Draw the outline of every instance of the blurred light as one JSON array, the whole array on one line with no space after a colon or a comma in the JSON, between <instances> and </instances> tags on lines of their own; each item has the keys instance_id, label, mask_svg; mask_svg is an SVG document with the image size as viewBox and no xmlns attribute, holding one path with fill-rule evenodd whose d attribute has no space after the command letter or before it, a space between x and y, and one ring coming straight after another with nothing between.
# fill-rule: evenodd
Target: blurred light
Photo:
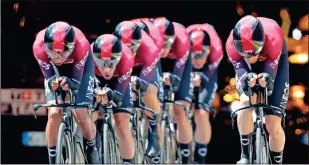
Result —
<instances>
[{"instance_id":1,"label":"blurred light","mask_svg":"<svg viewBox=\"0 0 309 165\"><path fill-rule=\"evenodd\" d=\"M303 91L296 91L292 94L294 98L304 98L305 95Z\"/></svg>"},{"instance_id":2,"label":"blurred light","mask_svg":"<svg viewBox=\"0 0 309 165\"><path fill-rule=\"evenodd\" d=\"M12 8L14 8L14 12L17 13L19 8L19 3L14 3L14 7Z\"/></svg>"},{"instance_id":3,"label":"blurred light","mask_svg":"<svg viewBox=\"0 0 309 165\"><path fill-rule=\"evenodd\" d=\"M290 120L292 121L289 121L289 124L288 124L290 127L294 125L294 121Z\"/></svg>"},{"instance_id":4,"label":"blurred light","mask_svg":"<svg viewBox=\"0 0 309 165\"><path fill-rule=\"evenodd\" d=\"M308 14L304 16L299 20L299 26L300 30L304 31L308 31L308 23L309 17L308 19Z\"/></svg>"},{"instance_id":5,"label":"blurred light","mask_svg":"<svg viewBox=\"0 0 309 165\"><path fill-rule=\"evenodd\" d=\"M233 95L233 98L236 100L240 99L239 98L238 92L236 90Z\"/></svg>"},{"instance_id":6,"label":"blurred light","mask_svg":"<svg viewBox=\"0 0 309 165\"><path fill-rule=\"evenodd\" d=\"M239 16L242 16L244 13L244 11L241 7L237 9L237 12Z\"/></svg>"},{"instance_id":7,"label":"blurred light","mask_svg":"<svg viewBox=\"0 0 309 165\"><path fill-rule=\"evenodd\" d=\"M287 9L281 9L280 11L280 15L281 19L286 20L290 19L290 16Z\"/></svg>"},{"instance_id":8,"label":"blurred light","mask_svg":"<svg viewBox=\"0 0 309 165\"><path fill-rule=\"evenodd\" d=\"M295 28L292 33L293 38L296 40L300 40L302 36L302 34L300 30L296 28Z\"/></svg>"},{"instance_id":9,"label":"blurred light","mask_svg":"<svg viewBox=\"0 0 309 165\"><path fill-rule=\"evenodd\" d=\"M305 90L304 86L300 85L294 85L290 87L290 91L292 95L292 96L294 99L297 98L301 99L304 98L305 94Z\"/></svg>"},{"instance_id":10,"label":"blurred light","mask_svg":"<svg viewBox=\"0 0 309 165\"><path fill-rule=\"evenodd\" d=\"M304 133L305 131L302 129L296 129L295 132L296 135L300 135Z\"/></svg>"},{"instance_id":11,"label":"blurred light","mask_svg":"<svg viewBox=\"0 0 309 165\"><path fill-rule=\"evenodd\" d=\"M289 62L295 64L304 64L308 63L308 53L301 53L297 54L294 54L289 57Z\"/></svg>"},{"instance_id":12,"label":"blurred light","mask_svg":"<svg viewBox=\"0 0 309 165\"><path fill-rule=\"evenodd\" d=\"M257 17L257 13L256 12L252 12L251 14L252 16Z\"/></svg>"},{"instance_id":13,"label":"blurred light","mask_svg":"<svg viewBox=\"0 0 309 165\"><path fill-rule=\"evenodd\" d=\"M236 10L238 14L238 15L242 16L244 13L244 11L241 5L240 6L240 2L236 2Z\"/></svg>"},{"instance_id":14,"label":"blurred light","mask_svg":"<svg viewBox=\"0 0 309 165\"><path fill-rule=\"evenodd\" d=\"M309 132L307 133L302 136L301 143L308 146L308 142L309 140L308 136Z\"/></svg>"},{"instance_id":15,"label":"blurred light","mask_svg":"<svg viewBox=\"0 0 309 165\"><path fill-rule=\"evenodd\" d=\"M230 81L230 77L225 77L225 82L229 82Z\"/></svg>"},{"instance_id":16,"label":"blurred light","mask_svg":"<svg viewBox=\"0 0 309 165\"><path fill-rule=\"evenodd\" d=\"M231 78L230 81L229 81L232 86L235 86L236 84L236 82L235 78Z\"/></svg>"},{"instance_id":17,"label":"blurred light","mask_svg":"<svg viewBox=\"0 0 309 165\"><path fill-rule=\"evenodd\" d=\"M105 19L106 23L110 23L111 21L111 19L106 19L106 21Z\"/></svg>"},{"instance_id":18,"label":"blurred light","mask_svg":"<svg viewBox=\"0 0 309 165\"><path fill-rule=\"evenodd\" d=\"M25 16L21 18L20 23L20 27L24 27L26 18Z\"/></svg>"},{"instance_id":19,"label":"blurred light","mask_svg":"<svg viewBox=\"0 0 309 165\"><path fill-rule=\"evenodd\" d=\"M235 99L234 98L232 94L225 94L223 98L224 101L227 102L231 102Z\"/></svg>"}]
</instances>

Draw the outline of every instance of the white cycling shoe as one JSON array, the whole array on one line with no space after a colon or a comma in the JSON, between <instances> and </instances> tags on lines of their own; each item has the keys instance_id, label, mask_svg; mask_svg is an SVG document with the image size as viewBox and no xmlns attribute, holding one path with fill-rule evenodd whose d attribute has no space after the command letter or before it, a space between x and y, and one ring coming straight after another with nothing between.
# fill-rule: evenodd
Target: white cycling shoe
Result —
<instances>
[{"instance_id":1,"label":"white cycling shoe","mask_svg":"<svg viewBox=\"0 0 309 165\"><path fill-rule=\"evenodd\" d=\"M241 158L236 164L249 164L249 159L245 158Z\"/></svg>"}]
</instances>

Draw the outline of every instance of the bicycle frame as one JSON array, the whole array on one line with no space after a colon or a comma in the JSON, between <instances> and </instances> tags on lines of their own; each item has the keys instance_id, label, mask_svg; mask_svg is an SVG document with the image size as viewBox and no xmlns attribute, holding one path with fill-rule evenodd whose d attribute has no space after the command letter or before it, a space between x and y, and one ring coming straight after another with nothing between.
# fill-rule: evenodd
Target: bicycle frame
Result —
<instances>
[{"instance_id":1,"label":"bicycle frame","mask_svg":"<svg viewBox=\"0 0 309 165\"><path fill-rule=\"evenodd\" d=\"M254 126L254 135L257 136L255 140L259 140L260 136L264 137L264 141L266 149L265 150L267 159L269 162L269 147L267 139L267 133L264 127L263 119L265 115L264 111L267 110L263 108L265 108L269 109L274 111L274 110L282 112L282 120L283 124L285 122L284 120L285 114L280 108L273 106L268 105L268 101L267 88L263 88L259 85L258 84L253 88L257 91L257 95L258 103L254 104L252 104L252 88L249 88L249 106L243 107L231 113L232 123L232 128L234 125L234 119L238 111L254 108L254 112L256 115L256 120ZM260 152L261 148L255 148L256 151L255 158L259 161L260 157L256 155L263 152ZM249 160L249 163L253 163L253 154L251 149ZM251 146L253 145L251 142ZM262 163L261 162L258 162L258 163ZM262 162L263 163L265 163L266 162Z\"/></svg>"}]
</instances>

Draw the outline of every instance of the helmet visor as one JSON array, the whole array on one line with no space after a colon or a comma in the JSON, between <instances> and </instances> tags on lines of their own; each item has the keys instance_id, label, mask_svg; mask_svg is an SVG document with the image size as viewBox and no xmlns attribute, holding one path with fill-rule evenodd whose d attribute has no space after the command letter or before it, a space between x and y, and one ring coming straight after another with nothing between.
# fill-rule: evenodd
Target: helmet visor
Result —
<instances>
[{"instance_id":1,"label":"helmet visor","mask_svg":"<svg viewBox=\"0 0 309 165\"><path fill-rule=\"evenodd\" d=\"M112 68L116 67L120 60L120 56L122 52L120 53L113 53L113 56L117 57L111 60L104 60L100 59L95 56L93 56L94 60L96 65L100 67L107 67Z\"/></svg>"},{"instance_id":2,"label":"helmet visor","mask_svg":"<svg viewBox=\"0 0 309 165\"><path fill-rule=\"evenodd\" d=\"M256 56L256 55L260 54L263 48L264 42L258 41L253 41L251 42L252 46L252 49L248 50L244 50L242 45L243 45L242 41L240 40L234 40L234 44L237 51L241 56L246 57Z\"/></svg>"},{"instance_id":3,"label":"helmet visor","mask_svg":"<svg viewBox=\"0 0 309 165\"><path fill-rule=\"evenodd\" d=\"M210 46L203 46L203 51L192 51L191 55L193 55L191 57L195 59L200 59L205 57L209 57L208 56L210 53Z\"/></svg>"},{"instance_id":4,"label":"helmet visor","mask_svg":"<svg viewBox=\"0 0 309 165\"><path fill-rule=\"evenodd\" d=\"M51 59L65 59L69 57L73 51L74 49L74 43L73 45L71 44L65 45L66 49L66 51L62 50L52 50L49 48L53 45L48 43L49 44L44 44L44 47L47 54Z\"/></svg>"}]
</instances>

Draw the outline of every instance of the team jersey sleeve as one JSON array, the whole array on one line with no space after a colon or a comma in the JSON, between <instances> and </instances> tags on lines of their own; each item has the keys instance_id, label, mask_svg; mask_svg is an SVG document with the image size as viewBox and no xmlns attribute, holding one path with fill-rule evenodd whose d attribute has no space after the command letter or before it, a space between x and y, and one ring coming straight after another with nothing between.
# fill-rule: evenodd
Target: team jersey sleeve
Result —
<instances>
[{"instance_id":1,"label":"team jersey sleeve","mask_svg":"<svg viewBox=\"0 0 309 165\"><path fill-rule=\"evenodd\" d=\"M176 61L173 70L173 74L177 76L180 80L182 76L186 65L187 59L189 58L189 54L190 46L189 40L185 40L183 41L178 41L174 47L173 45L173 52L172 52L176 57Z\"/></svg>"},{"instance_id":2,"label":"team jersey sleeve","mask_svg":"<svg viewBox=\"0 0 309 165\"><path fill-rule=\"evenodd\" d=\"M140 57L143 64L142 70L139 76L139 78L142 82L141 90L146 92L148 85L152 79L152 75L154 70L155 70L156 64L159 59L159 50L158 48L152 39L148 36L146 37L145 35L145 40L141 43L144 45L141 45L138 56Z\"/></svg>"},{"instance_id":3,"label":"team jersey sleeve","mask_svg":"<svg viewBox=\"0 0 309 165\"><path fill-rule=\"evenodd\" d=\"M45 79L48 79L54 76L55 74L55 73L52 66L51 65L50 60L45 52L43 48L43 45L35 41L33 45L33 52L34 56L36 59L40 67L42 73Z\"/></svg>"},{"instance_id":4,"label":"team jersey sleeve","mask_svg":"<svg viewBox=\"0 0 309 165\"><path fill-rule=\"evenodd\" d=\"M281 54L283 52L287 52L287 50L283 50L284 48L286 49L286 47L283 47L284 39L282 36L282 40L275 44L268 45L267 43L266 47L267 45L266 49L268 53L267 58L264 64L264 72L268 73L271 77L274 81L275 80L277 72L279 60L280 60ZM273 45L277 45L278 46L273 46Z\"/></svg>"},{"instance_id":5,"label":"team jersey sleeve","mask_svg":"<svg viewBox=\"0 0 309 165\"><path fill-rule=\"evenodd\" d=\"M205 72L206 76L210 78L213 77L214 74L219 65L223 58L223 51L222 44L220 45L216 45L218 46L214 47L211 53L208 58L209 62Z\"/></svg>"},{"instance_id":6,"label":"team jersey sleeve","mask_svg":"<svg viewBox=\"0 0 309 165\"><path fill-rule=\"evenodd\" d=\"M133 58L128 60L126 60L125 64L121 64L121 67L124 67L126 69L122 71L121 74L118 79L117 82L114 92L115 93L114 97L115 103L122 102L123 98L123 97L125 93L128 88L130 82L132 70L133 70L134 62ZM124 68L120 68L122 69Z\"/></svg>"},{"instance_id":7,"label":"team jersey sleeve","mask_svg":"<svg viewBox=\"0 0 309 165\"><path fill-rule=\"evenodd\" d=\"M75 89L73 88L78 89L80 84L81 84L82 76L83 78L84 69L86 64L87 58L92 58L92 54L91 51L88 50L86 54L82 55L78 55L76 56L73 64L72 76L71 80L72 78L72 83L76 84L72 86L76 86L71 88Z\"/></svg>"},{"instance_id":8,"label":"team jersey sleeve","mask_svg":"<svg viewBox=\"0 0 309 165\"><path fill-rule=\"evenodd\" d=\"M237 85L237 89L240 94L242 93L242 89L240 88L243 83L244 80L246 75L249 71L250 70L246 62L237 52L234 48L233 45L231 37L229 37L227 42L226 45L226 50L228 57L229 60L232 64L236 74Z\"/></svg>"}]
</instances>

